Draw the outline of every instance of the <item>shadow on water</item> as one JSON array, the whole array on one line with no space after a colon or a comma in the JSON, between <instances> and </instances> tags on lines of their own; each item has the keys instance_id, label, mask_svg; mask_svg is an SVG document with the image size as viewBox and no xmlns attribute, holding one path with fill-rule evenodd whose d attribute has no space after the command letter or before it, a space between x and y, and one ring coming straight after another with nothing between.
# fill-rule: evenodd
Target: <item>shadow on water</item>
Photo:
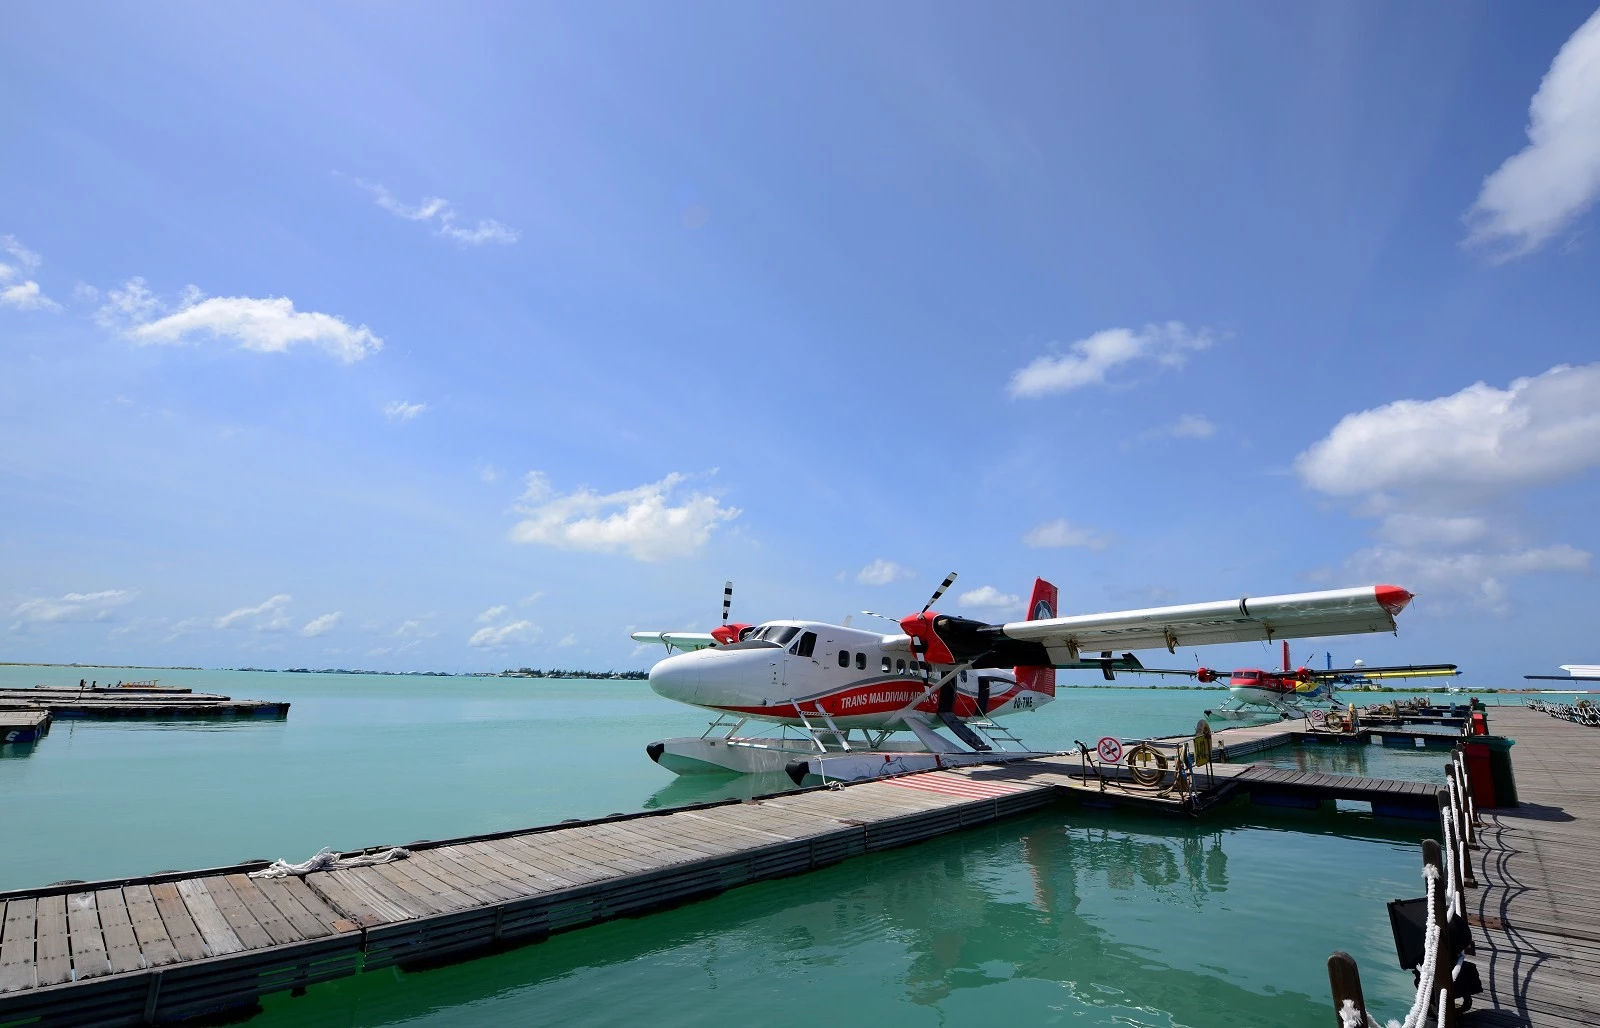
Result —
<instances>
[{"instance_id":1,"label":"shadow on water","mask_svg":"<svg viewBox=\"0 0 1600 1028\"><path fill-rule=\"evenodd\" d=\"M1166 1025L1310 1024L1327 1013L1324 961L1331 947L1355 949L1371 927L1329 927L1300 909L1308 881L1315 892L1364 879L1375 896L1395 888L1384 875L1344 865L1369 844L1340 839L1338 853L1319 855L1304 833L1261 830L1231 818L1208 825L1081 810L1029 817L859 859L799 877L752 885L706 901L553 937L543 943L425 971L388 970L315 987L304 998L270 997L257 1024L341 1025L548 1022L594 1024L646 1019L653 1025L701 1023L710 1009L760 1011L763 1025L814 1024L820 1002L852 1024L884 1020L922 1024L1015 1018L1031 1023ZM1382 900L1347 893L1375 923L1383 919Z\"/></svg>"},{"instance_id":2,"label":"shadow on water","mask_svg":"<svg viewBox=\"0 0 1600 1028\"><path fill-rule=\"evenodd\" d=\"M747 799L775 793L793 791L797 788L786 774L780 772L759 774L711 773L674 776L674 780L652 794L641 805L641 809L659 809L731 799Z\"/></svg>"}]
</instances>

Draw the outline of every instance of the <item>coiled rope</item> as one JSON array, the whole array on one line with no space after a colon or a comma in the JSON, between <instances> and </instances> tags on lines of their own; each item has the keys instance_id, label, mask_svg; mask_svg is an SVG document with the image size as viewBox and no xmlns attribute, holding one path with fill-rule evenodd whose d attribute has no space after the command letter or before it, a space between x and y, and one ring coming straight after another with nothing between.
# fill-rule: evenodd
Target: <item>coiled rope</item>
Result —
<instances>
[{"instance_id":1,"label":"coiled rope","mask_svg":"<svg viewBox=\"0 0 1600 1028\"><path fill-rule=\"evenodd\" d=\"M412 854L402 847L393 847L382 852L343 858L329 848L324 848L307 860L297 864L287 862L281 859L275 861L267 867L250 873L249 877L253 879L281 878L291 876L302 876L316 872L375 865L406 858Z\"/></svg>"}]
</instances>

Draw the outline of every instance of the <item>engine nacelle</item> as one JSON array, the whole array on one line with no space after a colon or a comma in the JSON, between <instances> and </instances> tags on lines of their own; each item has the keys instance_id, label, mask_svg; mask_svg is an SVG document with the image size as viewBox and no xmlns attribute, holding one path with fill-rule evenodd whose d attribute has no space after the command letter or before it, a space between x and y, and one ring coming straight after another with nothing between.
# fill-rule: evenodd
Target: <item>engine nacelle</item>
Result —
<instances>
[{"instance_id":1,"label":"engine nacelle","mask_svg":"<svg viewBox=\"0 0 1600 1028\"><path fill-rule=\"evenodd\" d=\"M1218 671L1203 667L1198 669L1195 676L1198 682L1205 684L1209 684L1218 681L1221 675Z\"/></svg>"},{"instance_id":2,"label":"engine nacelle","mask_svg":"<svg viewBox=\"0 0 1600 1028\"><path fill-rule=\"evenodd\" d=\"M749 624L737 623L724 623L710 632L713 639L720 645L730 645L736 642L742 641L754 626Z\"/></svg>"}]
</instances>

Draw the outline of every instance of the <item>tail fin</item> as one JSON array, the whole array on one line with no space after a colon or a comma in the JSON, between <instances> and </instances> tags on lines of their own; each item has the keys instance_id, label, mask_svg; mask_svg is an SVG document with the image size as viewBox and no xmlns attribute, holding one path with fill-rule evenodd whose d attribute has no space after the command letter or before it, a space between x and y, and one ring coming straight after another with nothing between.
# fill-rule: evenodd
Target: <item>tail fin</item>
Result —
<instances>
[{"instance_id":1,"label":"tail fin","mask_svg":"<svg viewBox=\"0 0 1600 1028\"><path fill-rule=\"evenodd\" d=\"M1050 619L1057 617L1058 592L1057 587L1041 578L1037 578L1028 604L1026 621ZM1056 674L1054 667L1028 666L1015 667L1016 679L1024 689L1044 695L1055 696Z\"/></svg>"}]
</instances>

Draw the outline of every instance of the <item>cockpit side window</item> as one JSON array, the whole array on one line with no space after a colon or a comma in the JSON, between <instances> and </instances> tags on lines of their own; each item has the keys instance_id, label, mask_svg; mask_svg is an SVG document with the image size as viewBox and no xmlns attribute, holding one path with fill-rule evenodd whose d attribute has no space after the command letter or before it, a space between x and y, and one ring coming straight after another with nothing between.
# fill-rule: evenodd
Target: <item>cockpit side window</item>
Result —
<instances>
[{"instance_id":1,"label":"cockpit side window","mask_svg":"<svg viewBox=\"0 0 1600 1028\"><path fill-rule=\"evenodd\" d=\"M801 657L811 657L818 637L813 633L808 631L803 633L800 638L793 646L790 652Z\"/></svg>"},{"instance_id":2,"label":"cockpit side window","mask_svg":"<svg viewBox=\"0 0 1600 1028\"><path fill-rule=\"evenodd\" d=\"M781 646L789 643L801 629L793 626L786 626L774 625L762 629L760 637Z\"/></svg>"}]
</instances>

